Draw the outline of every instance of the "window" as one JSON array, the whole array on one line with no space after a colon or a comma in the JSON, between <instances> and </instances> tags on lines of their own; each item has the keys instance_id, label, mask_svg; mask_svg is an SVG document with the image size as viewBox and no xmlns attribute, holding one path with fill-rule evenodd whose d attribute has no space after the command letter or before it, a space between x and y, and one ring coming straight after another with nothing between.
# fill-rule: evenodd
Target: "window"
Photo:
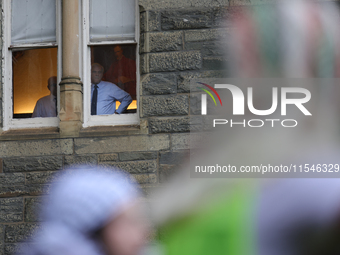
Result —
<instances>
[{"instance_id":1,"label":"window","mask_svg":"<svg viewBox=\"0 0 340 255\"><path fill-rule=\"evenodd\" d=\"M84 61L83 78L84 108L84 127L100 125L116 125L139 124L138 111L138 93L139 74L138 55L138 18L138 11L136 0L83 0L83 8L83 57ZM103 111L97 115L91 114L91 99L93 95L93 86L91 82L91 65L95 63L99 64L104 68L102 80L108 82L115 84L118 88L128 93L131 97L133 101L122 114L112 114L112 111ZM116 112L120 112L120 103L117 101L115 105ZM109 93L114 93L111 88ZM97 106L100 107L98 101Z\"/></svg>"},{"instance_id":2,"label":"window","mask_svg":"<svg viewBox=\"0 0 340 255\"><path fill-rule=\"evenodd\" d=\"M12 0L10 1L3 1L5 11L4 14L4 43L3 47L4 61L4 67L3 108L4 130L15 128L21 128L44 127L58 126L59 121L57 117L57 101L59 88L58 83L60 59L60 52L58 49L59 40L60 36L58 27L60 22L59 18L61 0ZM53 108L52 113L45 115L34 114L34 109L40 100L40 109L45 111L50 104Z\"/></svg>"}]
</instances>

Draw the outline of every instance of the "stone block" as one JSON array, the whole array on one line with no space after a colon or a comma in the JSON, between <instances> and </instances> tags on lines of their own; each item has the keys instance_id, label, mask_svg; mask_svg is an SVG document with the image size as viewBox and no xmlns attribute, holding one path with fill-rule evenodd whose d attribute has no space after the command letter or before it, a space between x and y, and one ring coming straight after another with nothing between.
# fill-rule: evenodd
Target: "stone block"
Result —
<instances>
[{"instance_id":1,"label":"stone block","mask_svg":"<svg viewBox=\"0 0 340 255\"><path fill-rule=\"evenodd\" d=\"M0 173L3 173L3 161L1 157L0 160ZM0 115L0 117L1 117L1 116ZM1 125L0 124L0 126L1 126Z\"/></svg>"},{"instance_id":2,"label":"stone block","mask_svg":"<svg viewBox=\"0 0 340 255\"><path fill-rule=\"evenodd\" d=\"M189 101L187 95L179 95L175 96L148 96L142 97L142 117L151 116L158 116L181 115L187 115L189 111Z\"/></svg>"},{"instance_id":3,"label":"stone block","mask_svg":"<svg viewBox=\"0 0 340 255\"><path fill-rule=\"evenodd\" d=\"M185 42L202 42L207 41L218 40L222 37L226 30L224 29L202 29L198 30L188 30L184 31Z\"/></svg>"},{"instance_id":4,"label":"stone block","mask_svg":"<svg viewBox=\"0 0 340 255\"><path fill-rule=\"evenodd\" d=\"M18 222L23 221L23 198L1 198L0 201L0 222L5 223L14 222Z\"/></svg>"},{"instance_id":5,"label":"stone block","mask_svg":"<svg viewBox=\"0 0 340 255\"><path fill-rule=\"evenodd\" d=\"M182 52L174 52L158 53L150 54L149 59L149 72L165 72L174 71L193 70L200 69L202 65L202 59L200 51L184 51Z\"/></svg>"},{"instance_id":6,"label":"stone block","mask_svg":"<svg viewBox=\"0 0 340 255\"><path fill-rule=\"evenodd\" d=\"M32 244L30 243L9 243L4 245L4 255L12 255L21 254L28 249L29 249ZM0 253L1 255L1 251Z\"/></svg>"},{"instance_id":7,"label":"stone block","mask_svg":"<svg viewBox=\"0 0 340 255\"><path fill-rule=\"evenodd\" d=\"M227 20L230 19L230 15L229 12L228 7L224 6L222 8L222 6L213 9L213 26L218 27L225 27L229 24L227 24ZM263 0L259 0L261 1Z\"/></svg>"},{"instance_id":8,"label":"stone block","mask_svg":"<svg viewBox=\"0 0 340 255\"><path fill-rule=\"evenodd\" d=\"M182 133L180 134L172 134L171 137L171 146L172 144L171 150L186 150L194 148L204 147L204 139L207 139L207 136L209 136L209 134L197 133Z\"/></svg>"},{"instance_id":9,"label":"stone block","mask_svg":"<svg viewBox=\"0 0 340 255\"><path fill-rule=\"evenodd\" d=\"M113 161L117 161L118 159L118 154L116 153L112 154L102 154L98 155L98 161L100 162Z\"/></svg>"},{"instance_id":10,"label":"stone block","mask_svg":"<svg viewBox=\"0 0 340 255\"><path fill-rule=\"evenodd\" d=\"M15 243L26 240L32 237L34 233L39 227L39 225L35 223L24 223L20 224L6 225L5 230L5 237L4 239L6 243Z\"/></svg>"},{"instance_id":11,"label":"stone block","mask_svg":"<svg viewBox=\"0 0 340 255\"><path fill-rule=\"evenodd\" d=\"M157 175L155 174L133 174L132 177L138 182L136 183L143 184L148 184L157 183Z\"/></svg>"},{"instance_id":12,"label":"stone block","mask_svg":"<svg viewBox=\"0 0 340 255\"><path fill-rule=\"evenodd\" d=\"M225 70L226 68L226 60L222 57L204 57L203 60L203 68L209 70Z\"/></svg>"},{"instance_id":13,"label":"stone block","mask_svg":"<svg viewBox=\"0 0 340 255\"><path fill-rule=\"evenodd\" d=\"M123 153L119 153L119 157L120 161L126 161L143 160L148 160L157 159L157 152L121 152Z\"/></svg>"},{"instance_id":14,"label":"stone block","mask_svg":"<svg viewBox=\"0 0 340 255\"><path fill-rule=\"evenodd\" d=\"M41 184L50 183L53 181L55 181L62 172L60 171L48 171L46 172L37 172L27 173L26 176L26 184Z\"/></svg>"},{"instance_id":15,"label":"stone block","mask_svg":"<svg viewBox=\"0 0 340 255\"><path fill-rule=\"evenodd\" d=\"M188 159L190 155L188 150L183 150L181 151L177 151L161 152L160 154L160 158L159 163L163 165L177 165L181 164L183 160Z\"/></svg>"},{"instance_id":16,"label":"stone block","mask_svg":"<svg viewBox=\"0 0 340 255\"><path fill-rule=\"evenodd\" d=\"M160 29L160 20L159 16L160 16L159 12L151 11L145 11L147 12L142 12L140 16L140 30L143 34L143 32L156 31Z\"/></svg>"},{"instance_id":17,"label":"stone block","mask_svg":"<svg viewBox=\"0 0 340 255\"><path fill-rule=\"evenodd\" d=\"M74 155L70 156L65 156L64 159L64 166L79 165L96 165L97 163L97 156L95 155L84 155L78 156L80 155Z\"/></svg>"},{"instance_id":18,"label":"stone block","mask_svg":"<svg viewBox=\"0 0 340 255\"><path fill-rule=\"evenodd\" d=\"M177 31L173 32L155 32L143 34L145 35L145 39L144 46L141 50L142 54L144 52L153 52L174 51L181 50L183 49L182 44L183 46L183 32L181 31Z\"/></svg>"},{"instance_id":19,"label":"stone block","mask_svg":"<svg viewBox=\"0 0 340 255\"><path fill-rule=\"evenodd\" d=\"M164 134L160 135L155 135L151 136L143 135L114 137L94 138L79 138L75 139L75 154L87 154L95 152L98 153L113 153L118 152L141 151L152 151L165 150L169 149L170 145L169 136Z\"/></svg>"},{"instance_id":20,"label":"stone block","mask_svg":"<svg viewBox=\"0 0 340 255\"><path fill-rule=\"evenodd\" d=\"M208 28L212 26L213 22L212 17L212 11L208 9L204 10L179 10L163 11L161 14L161 26L162 30L166 30L187 29Z\"/></svg>"},{"instance_id":21,"label":"stone block","mask_svg":"<svg viewBox=\"0 0 340 255\"><path fill-rule=\"evenodd\" d=\"M59 155L63 154L65 155L73 153L73 143L72 139L54 139L52 140L37 140L15 141L2 141L0 144L0 153L1 157L13 157L32 156Z\"/></svg>"},{"instance_id":22,"label":"stone block","mask_svg":"<svg viewBox=\"0 0 340 255\"><path fill-rule=\"evenodd\" d=\"M149 10L170 9L182 9L189 8L187 9L198 8L208 8L222 6L228 6L228 0L184 0L186 1L180 0L162 0L161 2L158 0L139 0L139 5L145 10Z\"/></svg>"},{"instance_id":23,"label":"stone block","mask_svg":"<svg viewBox=\"0 0 340 255\"><path fill-rule=\"evenodd\" d=\"M141 79L142 95L152 95L171 94L175 94L177 91L177 78L176 74L170 73L158 73L154 74L148 74L144 75Z\"/></svg>"},{"instance_id":24,"label":"stone block","mask_svg":"<svg viewBox=\"0 0 340 255\"><path fill-rule=\"evenodd\" d=\"M193 80L197 80L207 78L221 78L226 77L226 72L224 71L217 71L213 70L215 71L205 71L198 73L200 72L182 72L178 77L178 81L177 92L180 93L189 93L190 91L190 82Z\"/></svg>"},{"instance_id":25,"label":"stone block","mask_svg":"<svg viewBox=\"0 0 340 255\"><path fill-rule=\"evenodd\" d=\"M23 173L1 173L0 176L0 187L4 186L8 186L15 185L25 184L25 174Z\"/></svg>"},{"instance_id":26,"label":"stone block","mask_svg":"<svg viewBox=\"0 0 340 255\"><path fill-rule=\"evenodd\" d=\"M25 207L24 216L25 222L33 222L40 221L38 213L41 207L42 203L42 198L40 197L36 197L32 198L25 198Z\"/></svg>"},{"instance_id":27,"label":"stone block","mask_svg":"<svg viewBox=\"0 0 340 255\"><path fill-rule=\"evenodd\" d=\"M157 172L157 164L156 160L146 160L142 161L133 161L113 162L108 162L102 163L99 165L104 165L121 169L129 173L134 174L153 173Z\"/></svg>"},{"instance_id":28,"label":"stone block","mask_svg":"<svg viewBox=\"0 0 340 255\"><path fill-rule=\"evenodd\" d=\"M165 133L184 132L189 132L190 130L190 118L188 117L167 117L165 118L151 118L149 119L149 123L150 133Z\"/></svg>"},{"instance_id":29,"label":"stone block","mask_svg":"<svg viewBox=\"0 0 340 255\"><path fill-rule=\"evenodd\" d=\"M62 156L47 156L43 157L31 157L9 158L5 158L4 161L4 172L19 172L40 171L58 170L62 168L62 162L63 164Z\"/></svg>"},{"instance_id":30,"label":"stone block","mask_svg":"<svg viewBox=\"0 0 340 255\"><path fill-rule=\"evenodd\" d=\"M141 74L149 73L149 55L151 54L140 54L140 70Z\"/></svg>"},{"instance_id":31,"label":"stone block","mask_svg":"<svg viewBox=\"0 0 340 255\"><path fill-rule=\"evenodd\" d=\"M177 169L175 165L160 165L159 174L159 181L162 182L160 183L169 181L170 177L176 172L176 168Z\"/></svg>"},{"instance_id":32,"label":"stone block","mask_svg":"<svg viewBox=\"0 0 340 255\"><path fill-rule=\"evenodd\" d=\"M20 185L18 186L8 186L0 187L0 197L8 197L27 196L35 196L48 193L49 191L49 186L47 185Z\"/></svg>"}]
</instances>

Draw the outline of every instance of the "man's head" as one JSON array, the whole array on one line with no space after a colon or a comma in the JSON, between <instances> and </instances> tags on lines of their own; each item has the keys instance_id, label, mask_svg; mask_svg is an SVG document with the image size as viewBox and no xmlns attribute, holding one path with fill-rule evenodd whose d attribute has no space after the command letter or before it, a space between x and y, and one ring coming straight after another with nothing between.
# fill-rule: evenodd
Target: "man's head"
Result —
<instances>
[{"instance_id":1,"label":"man's head","mask_svg":"<svg viewBox=\"0 0 340 255\"><path fill-rule=\"evenodd\" d=\"M114 52L117 59L120 60L122 58L123 54L123 52L121 46L118 45L114 47Z\"/></svg>"},{"instance_id":2,"label":"man's head","mask_svg":"<svg viewBox=\"0 0 340 255\"><path fill-rule=\"evenodd\" d=\"M55 96L57 96L57 77L55 76L53 76L49 78L48 81L48 86L47 86L50 91L51 94Z\"/></svg>"},{"instance_id":3,"label":"man's head","mask_svg":"<svg viewBox=\"0 0 340 255\"><path fill-rule=\"evenodd\" d=\"M97 63L93 63L95 64L92 64L91 69L91 81L93 84L97 84L100 83L101 80L103 76L104 70L103 66Z\"/></svg>"}]
</instances>

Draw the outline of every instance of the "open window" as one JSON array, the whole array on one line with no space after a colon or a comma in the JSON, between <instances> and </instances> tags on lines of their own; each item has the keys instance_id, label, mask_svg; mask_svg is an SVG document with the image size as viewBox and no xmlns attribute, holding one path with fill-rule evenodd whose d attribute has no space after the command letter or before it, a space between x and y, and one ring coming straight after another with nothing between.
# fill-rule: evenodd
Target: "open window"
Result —
<instances>
[{"instance_id":1,"label":"open window","mask_svg":"<svg viewBox=\"0 0 340 255\"><path fill-rule=\"evenodd\" d=\"M58 126L60 120L57 118L58 110L58 78L60 53L58 49L58 41L60 37L58 34L60 6L60 0L11 0L9 1L3 1L5 10L4 17L4 43L3 47L4 63L4 67L3 112L3 129L6 130L14 128L33 128Z\"/></svg>"},{"instance_id":2,"label":"open window","mask_svg":"<svg viewBox=\"0 0 340 255\"><path fill-rule=\"evenodd\" d=\"M90 126L109 125L118 125L139 124L138 111L138 86L139 82L138 53L138 33L137 4L136 0L85 0L83 3L83 33L83 57L85 61L83 74L84 112L84 127ZM110 97L104 100L115 100L115 106L116 112L114 110L99 114L94 115L91 106L93 94L93 82L91 82L91 66L96 63L103 67L102 81L108 82L116 85L109 90ZM115 97L116 86L117 87L127 93L131 96L132 101L124 111L120 112L120 97ZM105 99L101 98L98 91L98 108L100 101ZM101 83L98 83L98 90L100 91ZM117 112L121 114L113 114Z\"/></svg>"}]
</instances>

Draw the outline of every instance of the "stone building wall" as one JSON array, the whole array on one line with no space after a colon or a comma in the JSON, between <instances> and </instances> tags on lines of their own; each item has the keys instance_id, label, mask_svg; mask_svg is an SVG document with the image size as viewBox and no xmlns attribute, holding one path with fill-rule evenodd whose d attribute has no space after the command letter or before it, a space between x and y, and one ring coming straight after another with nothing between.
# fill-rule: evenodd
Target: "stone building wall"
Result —
<instances>
[{"instance_id":1,"label":"stone building wall","mask_svg":"<svg viewBox=\"0 0 340 255\"><path fill-rule=\"evenodd\" d=\"M12 131L0 133L0 254L13 254L18 246L18 242L29 236L39 225L39 220L34 211L44 193L48 188L55 174L70 165L78 163L84 164L117 166L132 174L142 186L146 193L155 186L163 182L178 162L187 155L189 149L190 111L189 83L192 78L216 78L225 76L223 51L218 47L220 38L229 31L223 20L233 14L233 8L242 5L273 2L269 0L191 0L139 0L140 12L140 125L120 128L103 127L83 129L77 137L61 138L58 130L52 128L41 130L37 129ZM0 110L0 127L2 124L2 110ZM2 85L0 87L0 109L1 105Z\"/></svg>"},{"instance_id":2,"label":"stone building wall","mask_svg":"<svg viewBox=\"0 0 340 255\"><path fill-rule=\"evenodd\" d=\"M189 116L190 110L189 81L195 77L217 77L222 75L222 53L216 48L217 42L223 32L219 26L224 22L222 18L228 4L226 0L213 1L209 0L183 1L140 0L140 125L121 128L103 127L85 129L81 131L78 137L61 138L57 129L14 130L0 133L0 254L12 254L18 249L18 242L29 236L39 225L39 220L34 210L39 205L41 196L45 194L56 173L75 163L116 166L132 174L146 192L163 182L173 167L187 154L189 147Z\"/></svg>"}]
</instances>

